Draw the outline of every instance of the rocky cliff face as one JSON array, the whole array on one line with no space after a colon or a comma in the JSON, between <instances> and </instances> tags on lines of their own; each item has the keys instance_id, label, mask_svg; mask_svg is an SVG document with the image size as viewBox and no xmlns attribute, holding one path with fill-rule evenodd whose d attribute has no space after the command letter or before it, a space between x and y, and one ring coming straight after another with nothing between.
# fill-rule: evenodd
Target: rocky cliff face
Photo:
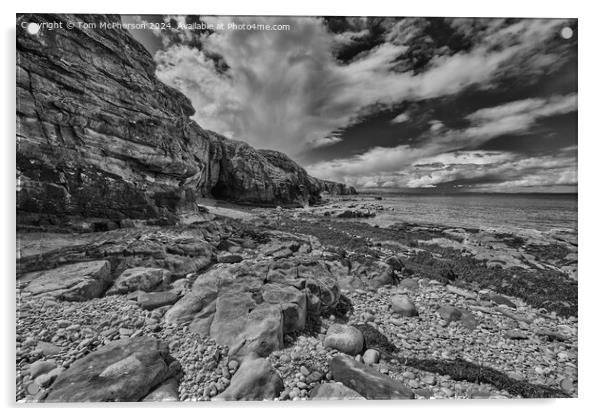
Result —
<instances>
[{"instance_id":1,"label":"rocky cliff face","mask_svg":"<svg viewBox=\"0 0 602 416\"><path fill-rule=\"evenodd\" d=\"M189 118L195 111L184 95L160 82L155 76L155 65L149 53L124 30L80 29L43 30L32 36L17 24L17 165L18 185L17 206L20 222L67 215L121 219L126 218L155 218L169 216L179 211L194 208L199 198L215 196L241 203L268 205L299 205L316 202L321 192L331 186L312 177L282 153L256 150L244 143L231 141L203 129ZM26 15L23 20L42 22L93 21L97 23L119 21L119 16Z\"/></svg>"}]
</instances>

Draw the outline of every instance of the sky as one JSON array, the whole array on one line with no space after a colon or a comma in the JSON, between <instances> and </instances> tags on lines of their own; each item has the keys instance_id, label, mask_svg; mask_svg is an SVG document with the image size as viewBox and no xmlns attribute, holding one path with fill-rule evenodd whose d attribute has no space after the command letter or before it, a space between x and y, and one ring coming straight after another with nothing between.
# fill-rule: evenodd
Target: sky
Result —
<instances>
[{"instance_id":1,"label":"sky","mask_svg":"<svg viewBox=\"0 0 602 416\"><path fill-rule=\"evenodd\" d=\"M190 99L196 111L193 117L202 127L262 149L274 149L286 153L316 177L343 182L361 189L395 190L421 192L577 192L577 23L575 19L523 19L447 18L156 16L122 16L124 22L165 22L162 30L131 30L132 34L153 54L159 79L183 92ZM231 24L282 25L280 30L232 30ZM199 25L215 25L208 30Z\"/></svg>"}]
</instances>

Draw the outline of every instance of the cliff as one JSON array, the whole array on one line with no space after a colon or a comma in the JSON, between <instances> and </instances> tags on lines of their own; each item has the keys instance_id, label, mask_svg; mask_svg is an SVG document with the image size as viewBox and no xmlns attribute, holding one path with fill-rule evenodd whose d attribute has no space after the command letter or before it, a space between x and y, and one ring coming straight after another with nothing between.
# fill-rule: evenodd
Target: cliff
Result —
<instances>
[{"instance_id":1,"label":"cliff","mask_svg":"<svg viewBox=\"0 0 602 416\"><path fill-rule=\"evenodd\" d=\"M43 30L31 36L17 24L17 207L20 221L35 221L41 217L72 216L111 218L157 218L194 208L198 199L212 196L246 204L296 206L318 202L320 192L330 189L330 185L309 176L305 170L282 153L256 150L244 143L230 140L203 129L189 118L195 113L187 97L158 80L155 75L155 65L150 54L124 30L78 29ZM118 22L119 16L26 15L20 18L30 22ZM350 191L343 184L338 187Z\"/></svg>"}]
</instances>

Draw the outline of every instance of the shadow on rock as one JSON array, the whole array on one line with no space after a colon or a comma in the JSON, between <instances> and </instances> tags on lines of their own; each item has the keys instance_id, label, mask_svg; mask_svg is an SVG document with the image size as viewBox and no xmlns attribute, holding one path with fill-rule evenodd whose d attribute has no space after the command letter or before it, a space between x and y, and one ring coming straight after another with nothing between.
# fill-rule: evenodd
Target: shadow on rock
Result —
<instances>
[{"instance_id":1,"label":"shadow on rock","mask_svg":"<svg viewBox=\"0 0 602 416\"><path fill-rule=\"evenodd\" d=\"M364 337L365 349L372 349L380 351L383 354L389 354L391 355L398 352L398 348L394 344L390 342L388 338L376 329L368 324L359 324L355 325L352 325L361 331Z\"/></svg>"},{"instance_id":2,"label":"shadow on rock","mask_svg":"<svg viewBox=\"0 0 602 416\"><path fill-rule=\"evenodd\" d=\"M345 295L341 294L338 302L335 306L324 311L321 316L327 316L333 315L337 322L347 322L349 318L347 317L352 314L354 309L351 300Z\"/></svg>"}]
</instances>

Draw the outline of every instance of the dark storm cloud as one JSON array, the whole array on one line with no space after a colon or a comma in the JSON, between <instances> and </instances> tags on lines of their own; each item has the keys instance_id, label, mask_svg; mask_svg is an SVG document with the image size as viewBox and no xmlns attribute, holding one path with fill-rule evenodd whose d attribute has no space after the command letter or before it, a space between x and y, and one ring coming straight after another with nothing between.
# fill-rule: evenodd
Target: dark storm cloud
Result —
<instances>
[{"instance_id":1,"label":"dark storm cloud","mask_svg":"<svg viewBox=\"0 0 602 416\"><path fill-rule=\"evenodd\" d=\"M517 178L504 169L485 175L494 165L473 161L500 158L519 167L521 161L529 161L529 170L521 168L527 183L543 183L531 166L535 162L547 163L546 149L560 150L575 145L574 122L576 111L576 39L562 39L559 31L567 26L577 29L574 21L547 19L341 18L164 16L167 22L253 23L290 25L290 31L157 31L162 46L155 55L160 79L181 90L191 99L196 110L195 119L205 127L259 147L281 150L302 161L315 176L342 181L361 187L432 187L452 183L459 186L471 170L480 174L487 186L520 186ZM566 184L574 179L563 164L551 176ZM461 162L429 159L456 153Z\"/></svg>"}]
</instances>

